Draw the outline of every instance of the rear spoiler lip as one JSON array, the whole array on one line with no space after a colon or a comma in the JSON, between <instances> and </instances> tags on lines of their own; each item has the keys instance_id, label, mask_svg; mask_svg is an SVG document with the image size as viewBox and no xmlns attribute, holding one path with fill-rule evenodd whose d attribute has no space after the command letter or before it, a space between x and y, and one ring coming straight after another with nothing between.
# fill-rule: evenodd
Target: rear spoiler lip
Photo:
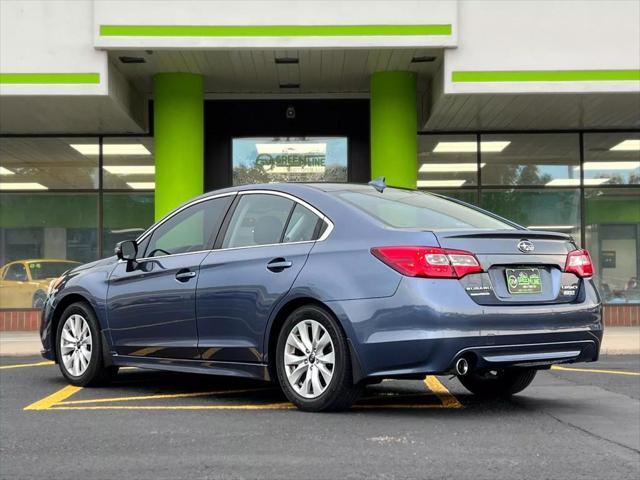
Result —
<instances>
[{"instance_id":1,"label":"rear spoiler lip","mask_svg":"<svg viewBox=\"0 0 640 480\"><path fill-rule=\"evenodd\" d=\"M535 230L517 230L513 231L509 230L430 230L437 238L502 238L525 239L556 240L572 241L572 236L564 233Z\"/></svg>"}]
</instances>

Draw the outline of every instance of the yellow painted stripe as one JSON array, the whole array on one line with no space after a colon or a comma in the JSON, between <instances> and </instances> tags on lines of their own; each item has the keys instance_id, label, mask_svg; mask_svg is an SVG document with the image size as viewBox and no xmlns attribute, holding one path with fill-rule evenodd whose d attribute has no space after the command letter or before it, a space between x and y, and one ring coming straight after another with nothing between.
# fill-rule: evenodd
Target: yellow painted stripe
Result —
<instances>
[{"instance_id":1,"label":"yellow painted stripe","mask_svg":"<svg viewBox=\"0 0 640 480\"><path fill-rule=\"evenodd\" d=\"M463 406L449 391L435 376L429 375L424 380L426 387L436 395L440 400L445 408L462 408Z\"/></svg>"},{"instance_id":2,"label":"yellow painted stripe","mask_svg":"<svg viewBox=\"0 0 640 480\"><path fill-rule=\"evenodd\" d=\"M79 405L97 403L122 402L128 401L145 400L184 398L190 398L215 395L233 394L254 392L267 390L271 389L257 389L244 389L220 391L196 392L168 394L145 395L122 397L114 397L91 399L60 402L57 405Z\"/></svg>"},{"instance_id":3,"label":"yellow painted stripe","mask_svg":"<svg viewBox=\"0 0 640 480\"><path fill-rule=\"evenodd\" d=\"M579 372L594 373L607 374L629 376L640 376L640 372L634 372L615 370L593 369L577 368L571 367L567 367L556 365L554 365L550 368L553 370L566 371Z\"/></svg>"},{"instance_id":4,"label":"yellow painted stripe","mask_svg":"<svg viewBox=\"0 0 640 480\"><path fill-rule=\"evenodd\" d=\"M286 402L281 403L263 404L233 405L185 405L167 406L157 405L153 406L145 405L111 405L89 406L56 406L49 410L270 410L289 409L294 408L293 404Z\"/></svg>"},{"instance_id":5,"label":"yellow painted stripe","mask_svg":"<svg viewBox=\"0 0 640 480\"><path fill-rule=\"evenodd\" d=\"M41 366L52 365L56 362L50 361L41 361L43 362L29 363L16 364L8 365L4 365L0 366L0 369L10 369L19 368L32 367Z\"/></svg>"},{"instance_id":6,"label":"yellow painted stripe","mask_svg":"<svg viewBox=\"0 0 640 480\"><path fill-rule=\"evenodd\" d=\"M81 387L68 385L63 388L52 394L25 407L24 410L48 410L57 403L62 401L70 397L83 388Z\"/></svg>"}]
</instances>

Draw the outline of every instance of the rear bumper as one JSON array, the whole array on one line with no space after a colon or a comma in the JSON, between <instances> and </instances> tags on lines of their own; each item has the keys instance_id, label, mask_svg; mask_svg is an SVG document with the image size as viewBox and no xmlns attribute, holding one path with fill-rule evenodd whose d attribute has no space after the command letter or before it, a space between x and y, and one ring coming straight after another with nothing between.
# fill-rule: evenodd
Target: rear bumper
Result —
<instances>
[{"instance_id":1,"label":"rear bumper","mask_svg":"<svg viewBox=\"0 0 640 480\"><path fill-rule=\"evenodd\" d=\"M438 280L403 278L395 295L387 298L339 301L329 303L340 319L351 341L360 378L377 377L417 377L427 374L451 373L456 360L464 355L475 368L500 368L514 366L545 368L554 363L588 362L597 360L603 333L602 310L598 296L590 281L585 284L586 299L578 304L498 306L481 306L472 301L457 280Z\"/></svg>"}]
</instances>

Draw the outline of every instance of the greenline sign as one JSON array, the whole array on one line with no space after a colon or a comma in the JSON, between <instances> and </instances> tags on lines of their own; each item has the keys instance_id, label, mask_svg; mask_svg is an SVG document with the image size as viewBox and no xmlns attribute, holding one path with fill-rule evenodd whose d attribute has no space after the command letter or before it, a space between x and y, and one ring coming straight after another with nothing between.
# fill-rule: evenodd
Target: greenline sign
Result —
<instances>
[{"instance_id":1,"label":"greenline sign","mask_svg":"<svg viewBox=\"0 0 640 480\"><path fill-rule=\"evenodd\" d=\"M431 24L429 25L263 25L241 26L199 25L100 25L100 36L143 36L156 37L160 36L171 37L299 37L314 36L323 37L346 36L447 36L452 34L452 24Z\"/></svg>"}]
</instances>

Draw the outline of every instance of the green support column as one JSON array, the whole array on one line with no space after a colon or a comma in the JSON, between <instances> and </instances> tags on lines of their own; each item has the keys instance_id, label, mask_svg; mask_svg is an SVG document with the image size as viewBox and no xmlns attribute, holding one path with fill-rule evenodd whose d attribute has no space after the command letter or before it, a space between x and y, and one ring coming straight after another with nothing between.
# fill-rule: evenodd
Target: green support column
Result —
<instances>
[{"instance_id":1,"label":"green support column","mask_svg":"<svg viewBox=\"0 0 640 480\"><path fill-rule=\"evenodd\" d=\"M417 185L417 112L416 75L412 72L377 72L372 75L371 80L370 104L371 140L371 174L372 178L384 176L388 185L415 189Z\"/></svg>"},{"instance_id":2,"label":"green support column","mask_svg":"<svg viewBox=\"0 0 640 480\"><path fill-rule=\"evenodd\" d=\"M184 201L203 193L204 183L204 166L203 162L204 138L204 93L202 76L188 73L162 73L154 76L154 137L156 170L155 179L155 219L159 219Z\"/></svg>"}]
</instances>

